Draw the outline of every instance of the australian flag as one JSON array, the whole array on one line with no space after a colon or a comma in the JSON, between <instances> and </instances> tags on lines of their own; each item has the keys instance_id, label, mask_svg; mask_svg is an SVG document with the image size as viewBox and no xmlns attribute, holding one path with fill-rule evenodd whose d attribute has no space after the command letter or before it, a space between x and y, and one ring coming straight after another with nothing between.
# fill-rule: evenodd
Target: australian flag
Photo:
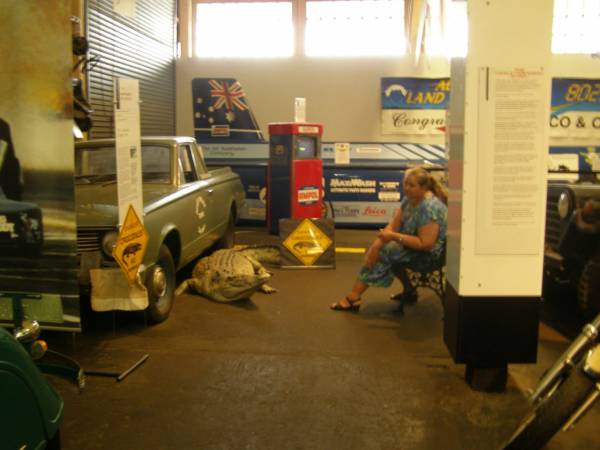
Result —
<instances>
[{"instance_id":1,"label":"australian flag","mask_svg":"<svg viewBox=\"0 0 600 450\"><path fill-rule=\"evenodd\" d=\"M195 138L199 143L206 142L254 142L261 143L265 141L247 101L241 85L236 79L228 78L194 78L192 84Z\"/></svg>"}]
</instances>

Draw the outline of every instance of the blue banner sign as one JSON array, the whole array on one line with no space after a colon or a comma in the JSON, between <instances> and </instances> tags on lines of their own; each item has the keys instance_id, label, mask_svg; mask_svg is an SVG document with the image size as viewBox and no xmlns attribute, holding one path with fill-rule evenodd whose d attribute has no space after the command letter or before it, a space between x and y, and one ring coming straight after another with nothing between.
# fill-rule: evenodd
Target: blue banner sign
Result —
<instances>
[{"instance_id":1,"label":"blue banner sign","mask_svg":"<svg viewBox=\"0 0 600 450\"><path fill-rule=\"evenodd\" d=\"M550 124L550 136L554 138L573 138L584 145L597 143L600 139L600 79L554 78L552 82L552 90Z\"/></svg>"},{"instance_id":2,"label":"blue banner sign","mask_svg":"<svg viewBox=\"0 0 600 450\"><path fill-rule=\"evenodd\" d=\"M382 109L435 109L444 110L449 107L450 87L450 78L437 78L433 79L401 77L402 78L381 78L381 101Z\"/></svg>"},{"instance_id":3,"label":"blue banner sign","mask_svg":"<svg viewBox=\"0 0 600 450\"><path fill-rule=\"evenodd\" d=\"M425 78L404 78L381 78L381 124L382 134L389 135L413 135L442 136L445 132L446 110L449 104L450 88L450 78L429 79Z\"/></svg>"}]
</instances>

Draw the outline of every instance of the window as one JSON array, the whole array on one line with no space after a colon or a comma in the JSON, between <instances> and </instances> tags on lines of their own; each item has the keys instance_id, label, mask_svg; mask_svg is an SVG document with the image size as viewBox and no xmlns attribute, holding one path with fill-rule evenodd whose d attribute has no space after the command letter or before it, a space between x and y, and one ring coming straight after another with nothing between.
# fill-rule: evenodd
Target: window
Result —
<instances>
[{"instance_id":1,"label":"window","mask_svg":"<svg viewBox=\"0 0 600 450\"><path fill-rule=\"evenodd\" d=\"M596 53L600 51L600 1L596 0L554 0L554 12L552 46L552 53Z\"/></svg>"},{"instance_id":2,"label":"window","mask_svg":"<svg viewBox=\"0 0 600 450\"><path fill-rule=\"evenodd\" d=\"M292 1L270 2L261 2L248 1L244 2L227 2L215 3L195 2L195 28L194 32L195 56L202 57L287 57L292 56L294 49L294 32L292 16Z\"/></svg>"},{"instance_id":3,"label":"window","mask_svg":"<svg viewBox=\"0 0 600 450\"><path fill-rule=\"evenodd\" d=\"M467 53L468 39L468 30L467 1L462 2L442 0L430 0L428 3L427 13L425 21L425 35L424 42L426 54L434 56L465 57Z\"/></svg>"},{"instance_id":4,"label":"window","mask_svg":"<svg viewBox=\"0 0 600 450\"><path fill-rule=\"evenodd\" d=\"M103 183L116 180L116 150L114 146L108 147L99 147L79 148L75 154L75 175L78 184ZM158 183L171 183L170 157L170 148L167 146L153 145L142 145L142 170L143 182Z\"/></svg>"},{"instance_id":5,"label":"window","mask_svg":"<svg viewBox=\"0 0 600 450\"><path fill-rule=\"evenodd\" d=\"M179 149L179 161L180 181L183 183L190 183L198 180L195 168L193 155L191 149L189 145L182 145Z\"/></svg>"},{"instance_id":6,"label":"window","mask_svg":"<svg viewBox=\"0 0 600 450\"><path fill-rule=\"evenodd\" d=\"M305 50L306 56L396 56L406 54L406 41L404 33L404 0L359 0L337 1L316 1L306 0Z\"/></svg>"}]
</instances>

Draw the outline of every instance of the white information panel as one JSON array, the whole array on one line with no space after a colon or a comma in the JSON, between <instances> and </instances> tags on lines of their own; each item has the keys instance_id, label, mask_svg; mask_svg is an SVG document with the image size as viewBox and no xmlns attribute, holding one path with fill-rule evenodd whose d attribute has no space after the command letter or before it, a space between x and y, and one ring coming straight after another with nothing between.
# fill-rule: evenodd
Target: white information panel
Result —
<instances>
[{"instance_id":1,"label":"white information panel","mask_svg":"<svg viewBox=\"0 0 600 450\"><path fill-rule=\"evenodd\" d=\"M519 255L534 255L540 252L539 237L544 217L544 205L539 202L541 192L546 190L544 172L547 162L545 158L543 120L547 115L545 99L548 95L544 68L502 68L486 67L480 69L479 77L478 128L479 153L477 174L479 178L476 204L476 254Z\"/></svg>"},{"instance_id":2,"label":"white information panel","mask_svg":"<svg viewBox=\"0 0 600 450\"><path fill-rule=\"evenodd\" d=\"M139 80L130 79L114 78L114 86L115 132L119 214L119 223L123 224L130 204L132 205L140 221L143 222L142 170L140 126L139 95Z\"/></svg>"}]
</instances>

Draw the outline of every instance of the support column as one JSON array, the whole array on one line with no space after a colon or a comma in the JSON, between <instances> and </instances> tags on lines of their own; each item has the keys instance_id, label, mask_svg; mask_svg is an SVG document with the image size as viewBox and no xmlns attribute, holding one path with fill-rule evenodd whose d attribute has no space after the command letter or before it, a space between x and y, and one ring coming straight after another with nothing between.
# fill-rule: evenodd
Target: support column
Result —
<instances>
[{"instance_id":1,"label":"support column","mask_svg":"<svg viewBox=\"0 0 600 450\"><path fill-rule=\"evenodd\" d=\"M469 42L467 58L451 60L451 97L448 121L449 173L449 195L447 269L448 287L445 302L444 340L456 363L466 363L466 381L476 390L497 391L505 390L508 363L534 363L537 355L539 309L542 283L548 141L548 118L550 111L551 77L549 71L553 5L546 0L468 0Z\"/></svg>"}]
</instances>

